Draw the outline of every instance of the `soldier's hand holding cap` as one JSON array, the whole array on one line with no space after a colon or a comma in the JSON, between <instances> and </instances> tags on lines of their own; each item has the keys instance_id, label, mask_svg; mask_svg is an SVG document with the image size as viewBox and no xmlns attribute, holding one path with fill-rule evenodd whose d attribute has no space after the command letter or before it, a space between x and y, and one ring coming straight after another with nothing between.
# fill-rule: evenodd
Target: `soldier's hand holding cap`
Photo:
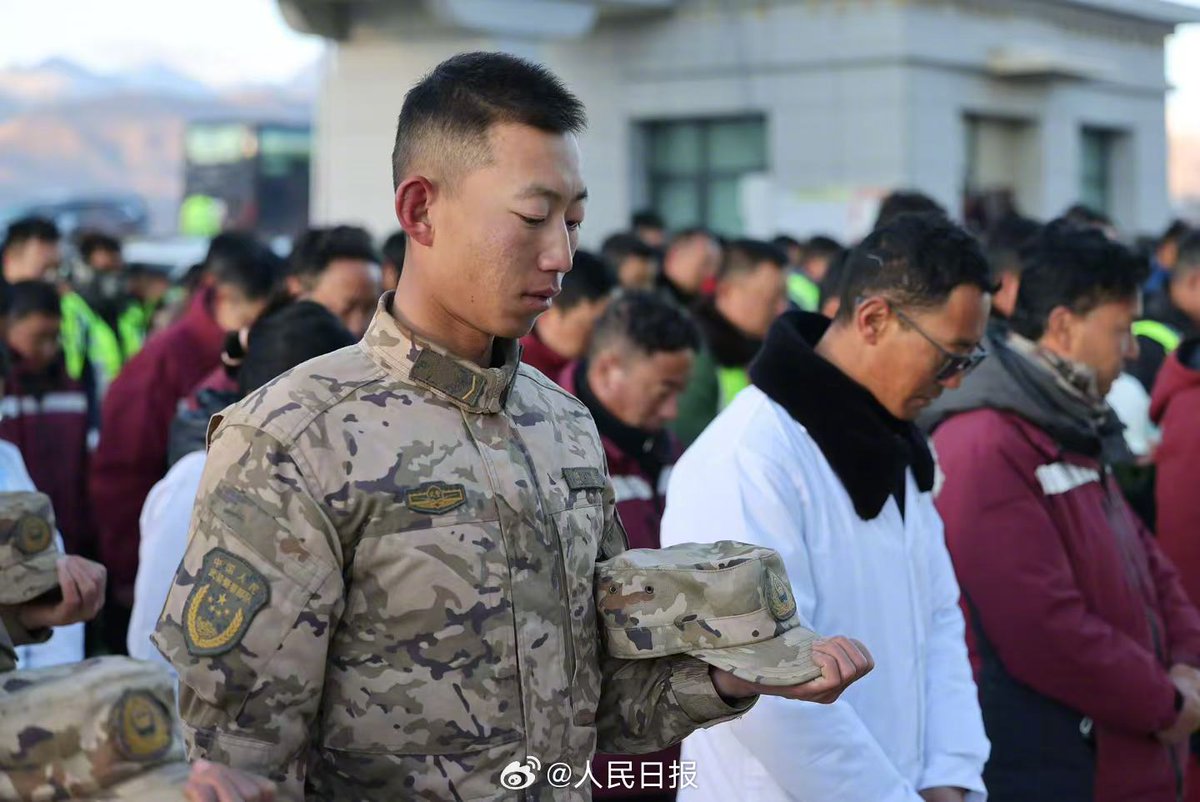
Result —
<instances>
[{"instance_id":1,"label":"soldier's hand holding cap","mask_svg":"<svg viewBox=\"0 0 1200 802\"><path fill-rule=\"evenodd\" d=\"M106 583L106 570L103 565L75 555L65 555L57 558L56 567L61 598L55 601L34 600L21 607L20 614L22 624L29 629L63 626L93 619L104 604Z\"/></svg>"},{"instance_id":2,"label":"soldier's hand holding cap","mask_svg":"<svg viewBox=\"0 0 1200 802\"><path fill-rule=\"evenodd\" d=\"M647 659L678 654L690 655L709 664L714 689L728 699L767 694L820 703L833 703L849 685L871 672L875 662L862 642L841 636L823 639L802 623L782 558L772 549L731 541L704 544L682 544L661 549L631 549L596 565L596 603L607 653L623 659Z\"/></svg>"},{"instance_id":3,"label":"soldier's hand holding cap","mask_svg":"<svg viewBox=\"0 0 1200 802\"><path fill-rule=\"evenodd\" d=\"M774 695L802 701L829 704L837 700L845 689L874 669L874 660L865 646L858 640L841 636L828 639L814 641L811 646L811 660L822 670L819 677L800 684L784 686L748 682L726 671L713 667L710 672L715 688L723 697L736 699L757 695Z\"/></svg>"},{"instance_id":4,"label":"soldier's hand holding cap","mask_svg":"<svg viewBox=\"0 0 1200 802\"><path fill-rule=\"evenodd\" d=\"M193 765L184 791L186 799L190 802L272 802L276 799L275 784L264 777L219 764L198 760Z\"/></svg>"}]
</instances>

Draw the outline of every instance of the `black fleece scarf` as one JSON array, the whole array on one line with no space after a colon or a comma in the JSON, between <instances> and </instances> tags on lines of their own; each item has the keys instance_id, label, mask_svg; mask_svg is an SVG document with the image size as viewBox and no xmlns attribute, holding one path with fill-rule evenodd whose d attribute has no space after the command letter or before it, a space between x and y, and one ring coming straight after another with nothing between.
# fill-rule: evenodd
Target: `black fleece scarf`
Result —
<instances>
[{"instance_id":1,"label":"black fleece scarf","mask_svg":"<svg viewBox=\"0 0 1200 802\"><path fill-rule=\"evenodd\" d=\"M861 520L872 520L880 514L889 496L895 496L903 513L906 470L911 467L920 491L929 492L934 485L934 461L924 438L914 424L894 418L867 390L817 354L814 349L831 322L819 315L791 310L780 317L771 328L761 351L750 367L750 381L805 427L846 489Z\"/></svg>"}]
</instances>

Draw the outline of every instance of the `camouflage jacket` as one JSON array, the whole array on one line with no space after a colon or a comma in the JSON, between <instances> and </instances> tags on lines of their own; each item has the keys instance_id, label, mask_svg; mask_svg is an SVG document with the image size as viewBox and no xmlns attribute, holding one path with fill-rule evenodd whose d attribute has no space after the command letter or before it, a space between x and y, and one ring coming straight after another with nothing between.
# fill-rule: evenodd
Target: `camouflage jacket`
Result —
<instances>
[{"instance_id":1,"label":"camouflage jacket","mask_svg":"<svg viewBox=\"0 0 1200 802\"><path fill-rule=\"evenodd\" d=\"M624 662L601 654L593 591L595 562L625 547L596 427L583 405L520 360L516 343L496 341L497 367L479 369L409 335L392 316L388 293L362 343L310 361L255 392L216 420L185 556L155 633L155 643L180 673L180 707L191 754L271 776L289 799L588 799L591 787L552 789L542 777L528 790L505 790L500 772L515 759L566 763L579 775L596 748L617 753L653 751L680 740L694 729L736 716L750 706L729 707L715 692L706 665L686 655Z\"/></svg>"}]
</instances>

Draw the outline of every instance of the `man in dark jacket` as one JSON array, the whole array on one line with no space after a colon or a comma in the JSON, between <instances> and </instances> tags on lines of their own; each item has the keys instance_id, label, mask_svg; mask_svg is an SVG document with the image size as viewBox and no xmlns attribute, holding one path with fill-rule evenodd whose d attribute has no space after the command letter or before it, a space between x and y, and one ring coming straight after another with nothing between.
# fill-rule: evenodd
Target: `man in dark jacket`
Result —
<instances>
[{"instance_id":1,"label":"man in dark jacket","mask_svg":"<svg viewBox=\"0 0 1200 802\"><path fill-rule=\"evenodd\" d=\"M1145 316L1134 325L1133 329L1138 338L1139 354L1130 366L1130 372L1142 382L1148 392L1152 390L1158 373L1167 357L1177 348L1182 339L1200 335L1200 231L1194 231L1182 237L1177 247L1177 260L1163 282L1161 291L1147 297Z\"/></svg>"},{"instance_id":2,"label":"man in dark jacket","mask_svg":"<svg viewBox=\"0 0 1200 802\"><path fill-rule=\"evenodd\" d=\"M139 536L138 519L147 493L166 472L170 424L182 399L219 364L226 334L249 326L265 308L281 271L282 262L265 247L245 235L223 234L214 239L206 261L208 287L197 292L182 319L148 341L143 349L125 367L110 388L103 407L100 443L92 459L90 484L98 531L99 556L109 571L109 602L105 611L105 640L115 653L125 653L125 635L136 573Z\"/></svg>"},{"instance_id":3,"label":"man in dark jacket","mask_svg":"<svg viewBox=\"0 0 1200 802\"><path fill-rule=\"evenodd\" d=\"M616 497L617 511L625 527L631 548L660 548L659 532L670 469L682 451L679 443L666 428L678 412L678 397L686 384L700 341L698 330L685 311L663 297L643 290L618 295L596 325L587 359L566 366L559 384L583 401L597 424ZM598 756L593 763L593 774L602 786L593 794L598 798L674 799L674 793L652 788L616 789L607 780L618 761L634 764L627 777L642 778L642 762L668 766L679 757L679 746L642 758Z\"/></svg>"},{"instance_id":4,"label":"man in dark jacket","mask_svg":"<svg viewBox=\"0 0 1200 802\"><path fill-rule=\"evenodd\" d=\"M1008 335L991 340L992 355L959 389L937 402L928 418L945 480L937 502L968 615L968 639L992 754L984 774L991 802L1167 802L1180 798L1187 738L1200 724L1200 614L1187 599L1174 568L1125 502L1109 468L1128 457L1121 425L1104 399L1126 358L1136 353L1130 326L1137 315L1145 263L1101 233L1058 220L1041 232L1023 252L1025 267Z\"/></svg>"},{"instance_id":5,"label":"man in dark jacket","mask_svg":"<svg viewBox=\"0 0 1200 802\"><path fill-rule=\"evenodd\" d=\"M679 415L672 428L685 444L691 444L704 429L750 382L747 369L760 348L771 324L787 307L787 257L783 250L767 242L744 239L732 242L726 250L712 298L700 298L692 308L701 332L704 345L697 358L689 384L679 403Z\"/></svg>"}]
</instances>

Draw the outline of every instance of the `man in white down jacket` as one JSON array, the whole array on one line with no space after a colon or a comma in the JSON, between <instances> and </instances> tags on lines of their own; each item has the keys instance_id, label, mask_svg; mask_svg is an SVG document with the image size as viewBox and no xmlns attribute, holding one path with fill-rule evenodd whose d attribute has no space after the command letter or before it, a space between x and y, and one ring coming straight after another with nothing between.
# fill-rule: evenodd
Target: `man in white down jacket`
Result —
<instances>
[{"instance_id":1,"label":"man in white down jacket","mask_svg":"<svg viewBox=\"0 0 1200 802\"><path fill-rule=\"evenodd\" d=\"M817 315L790 311L776 321L751 371L752 384L717 418L678 463L670 483L662 536L664 546L703 538L740 540L777 549L785 561L802 619L819 633L853 631L871 646L878 668L831 705L792 705L765 698L742 719L688 736L682 758L696 763L696 787L681 790L680 802L784 802L982 802L986 796L981 774L989 752L967 654L959 592L933 500L936 466L926 442L911 422L942 390L955 388L978 361L990 302L987 264L971 236L941 216L906 215L872 234L851 254L838 318L832 323Z\"/></svg>"}]
</instances>

